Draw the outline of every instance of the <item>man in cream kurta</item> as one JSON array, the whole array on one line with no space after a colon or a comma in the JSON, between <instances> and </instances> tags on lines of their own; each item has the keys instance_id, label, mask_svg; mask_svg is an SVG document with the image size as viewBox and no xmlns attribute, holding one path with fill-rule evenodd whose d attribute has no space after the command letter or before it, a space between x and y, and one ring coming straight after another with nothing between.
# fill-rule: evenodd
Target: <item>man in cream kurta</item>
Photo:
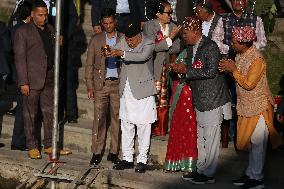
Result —
<instances>
[{"instance_id":1,"label":"man in cream kurta","mask_svg":"<svg viewBox=\"0 0 284 189\"><path fill-rule=\"evenodd\" d=\"M124 36L116 46L112 52L112 56L121 56L122 62L120 77L120 110L119 115L121 120L122 142L122 146L123 160L113 167L115 169L120 170L133 168L134 139L135 135L135 126L137 127L137 131L139 147L139 154L137 157L137 165L135 169L136 172L142 173L146 171L147 157L150 144L151 124L155 122L157 118L156 107L154 95L156 94L156 89L154 84L153 69L153 62L152 58L154 47L153 41L145 37L141 32L140 26L138 22L130 22Z\"/></svg>"}]
</instances>

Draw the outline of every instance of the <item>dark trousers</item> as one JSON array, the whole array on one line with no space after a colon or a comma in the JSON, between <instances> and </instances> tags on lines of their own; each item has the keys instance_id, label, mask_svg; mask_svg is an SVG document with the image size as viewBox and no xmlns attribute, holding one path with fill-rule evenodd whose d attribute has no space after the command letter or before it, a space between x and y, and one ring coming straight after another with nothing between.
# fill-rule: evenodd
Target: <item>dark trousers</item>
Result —
<instances>
[{"instance_id":1,"label":"dark trousers","mask_svg":"<svg viewBox=\"0 0 284 189\"><path fill-rule=\"evenodd\" d=\"M17 93L17 103L15 119L14 124L12 140L11 145L17 147L21 148L22 147L26 147L26 139L24 130L24 126L23 109L23 100L22 95L19 90Z\"/></svg>"},{"instance_id":2,"label":"dark trousers","mask_svg":"<svg viewBox=\"0 0 284 189\"><path fill-rule=\"evenodd\" d=\"M26 139L24 127L23 107L23 97L20 91L18 89L17 94L17 103L15 119L14 123L13 134L12 138L11 145L15 147L22 148L26 147ZM38 129L36 132L36 137L39 142L39 147L41 143L40 141L41 139L41 119L42 121L40 114L38 119L36 119L35 128L39 128Z\"/></svg>"},{"instance_id":3,"label":"dark trousers","mask_svg":"<svg viewBox=\"0 0 284 189\"><path fill-rule=\"evenodd\" d=\"M76 91L78 87L78 72L80 57L82 55L77 52L76 41L76 37L74 34L71 38L66 41L65 45L62 49L61 65L60 70L60 84L59 107L59 120L61 120L64 116L64 114L67 119L77 119L78 115L77 100L77 96Z\"/></svg>"},{"instance_id":4,"label":"dark trousers","mask_svg":"<svg viewBox=\"0 0 284 189\"><path fill-rule=\"evenodd\" d=\"M44 134L44 138L43 143L45 148L51 147L52 143L52 136L53 114L53 80L54 74L53 70L48 71L43 89L39 90L35 90L31 89L29 96L23 96L23 104L24 122L24 126L26 137L26 144L29 149L39 148L39 142L37 138L37 133L39 129L37 123L39 116L39 112L41 111L43 119Z\"/></svg>"},{"instance_id":5,"label":"dark trousers","mask_svg":"<svg viewBox=\"0 0 284 189\"><path fill-rule=\"evenodd\" d=\"M2 127L3 116L12 106L12 105L9 101L5 100L4 96L0 94L0 135L1 137Z\"/></svg>"},{"instance_id":6,"label":"dark trousers","mask_svg":"<svg viewBox=\"0 0 284 189\"><path fill-rule=\"evenodd\" d=\"M117 15L117 30L118 32L125 33L126 29L128 28L128 24L131 17L130 13L129 15L121 15L123 16Z\"/></svg>"},{"instance_id":7,"label":"dark trousers","mask_svg":"<svg viewBox=\"0 0 284 189\"><path fill-rule=\"evenodd\" d=\"M78 67L74 65L73 64L73 63L68 61L67 70L66 90L66 116L69 118L75 118L75 120L78 116L77 109L77 97L76 90L78 86Z\"/></svg>"}]
</instances>

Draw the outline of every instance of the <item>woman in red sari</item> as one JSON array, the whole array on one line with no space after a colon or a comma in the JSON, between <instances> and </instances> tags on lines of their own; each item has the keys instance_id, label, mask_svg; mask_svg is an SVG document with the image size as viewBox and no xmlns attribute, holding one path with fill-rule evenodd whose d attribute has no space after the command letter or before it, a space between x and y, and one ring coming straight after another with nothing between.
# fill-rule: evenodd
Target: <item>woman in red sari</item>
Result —
<instances>
[{"instance_id":1,"label":"woman in red sari","mask_svg":"<svg viewBox=\"0 0 284 189\"><path fill-rule=\"evenodd\" d=\"M193 172L196 168L197 159L198 155L197 150L197 136L196 117L194 109L192 103L192 92L190 87L182 76L178 77L174 72L172 75L173 82L172 83L172 92L170 115L169 114L170 124L171 124L167 149L166 157L164 165L164 169L167 171L178 171ZM185 63L186 54L186 48L179 56L176 61L178 63Z\"/></svg>"}]
</instances>

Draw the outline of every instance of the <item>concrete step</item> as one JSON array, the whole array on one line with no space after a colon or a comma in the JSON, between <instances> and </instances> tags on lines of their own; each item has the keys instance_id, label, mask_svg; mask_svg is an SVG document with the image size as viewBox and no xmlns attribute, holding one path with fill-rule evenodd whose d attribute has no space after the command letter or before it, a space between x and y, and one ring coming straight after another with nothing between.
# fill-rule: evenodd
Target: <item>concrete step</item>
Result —
<instances>
[{"instance_id":1,"label":"concrete step","mask_svg":"<svg viewBox=\"0 0 284 189\"><path fill-rule=\"evenodd\" d=\"M4 8L10 11L12 11L15 6L15 1L13 0L1 0L0 7Z\"/></svg>"},{"instance_id":2,"label":"concrete step","mask_svg":"<svg viewBox=\"0 0 284 189\"><path fill-rule=\"evenodd\" d=\"M277 34L280 33L284 33L284 18L276 18L274 29L274 31L273 32Z\"/></svg>"},{"instance_id":3,"label":"concrete step","mask_svg":"<svg viewBox=\"0 0 284 189\"><path fill-rule=\"evenodd\" d=\"M77 124L65 123L64 128L64 146L70 149L76 153L88 155L92 154L91 149L92 126L93 124L92 120L88 119L79 118ZM158 162L162 164L165 158L166 144L167 137L153 137L151 141L151 150L150 154L154 162ZM8 116L4 116L3 119L2 138L7 139L11 139L13 131L14 117ZM108 152L109 146L109 136L106 145L106 152ZM92 106L94 104L89 102Z\"/></svg>"},{"instance_id":4,"label":"concrete step","mask_svg":"<svg viewBox=\"0 0 284 189\"><path fill-rule=\"evenodd\" d=\"M167 141L167 137L153 137L151 141L150 158L147 174L136 174L133 169L122 171L118 171L112 170L112 165L106 161L107 149L101 165L103 167L99 170L99 174L95 179L96 173L91 171L91 177L87 177L96 181L90 186L97 188L109 188L148 189L187 189L185 188L199 189L201 186L189 184L181 179L182 172L172 173L164 173L159 164L163 164L166 151ZM58 175L75 179L74 178L83 170L88 168L91 155L90 149L91 139L91 121L79 120L79 124L65 124L64 138L65 146L73 150L73 154L66 157L60 157L61 161L65 162L64 166L58 170ZM9 178L16 178L22 181L30 177L33 172L46 162L47 156L44 155L42 160L30 160L27 156L26 152L13 151L9 150L12 131L13 118L5 116L3 122L3 126L1 142L5 143L6 147L0 149L0 172L2 177ZM228 149L220 149L220 154L219 165L215 176L217 180L215 184L207 185L201 188L215 189L220 188L232 189L237 188L231 184L231 180L242 175L247 163L247 153L237 153L234 149L231 142ZM266 188L271 189L283 189L284 185L284 166L280 166L284 158L284 148L273 151L268 150L265 169L265 180ZM61 184L60 188L65 189L67 185Z\"/></svg>"}]
</instances>

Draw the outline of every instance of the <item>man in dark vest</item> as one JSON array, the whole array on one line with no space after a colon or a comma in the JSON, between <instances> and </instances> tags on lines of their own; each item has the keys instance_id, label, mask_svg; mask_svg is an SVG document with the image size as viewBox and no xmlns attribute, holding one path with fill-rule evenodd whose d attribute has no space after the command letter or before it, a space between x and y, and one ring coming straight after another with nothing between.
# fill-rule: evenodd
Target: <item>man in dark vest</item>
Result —
<instances>
[{"instance_id":1,"label":"man in dark vest","mask_svg":"<svg viewBox=\"0 0 284 189\"><path fill-rule=\"evenodd\" d=\"M220 21L218 20L222 20L221 16L214 12L213 9L213 4L209 1L199 0L197 3L195 11L198 17L199 16L202 20L202 31L203 35L204 35L211 39L213 38L213 34L215 35L215 31L217 24ZM221 133L222 146L223 148L227 148L228 146L228 133L229 125L230 121L228 121L224 120L222 124L221 129L222 135ZM215 41L217 44L218 42L219 41ZM219 38L214 38L216 40ZM218 43L223 43L221 42Z\"/></svg>"},{"instance_id":2,"label":"man in dark vest","mask_svg":"<svg viewBox=\"0 0 284 189\"><path fill-rule=\"evenodd\" d=\"M233 27L249 26L253 27L256 35L254 42L253 42L257 49L261 49L265 47L267 42L264 29L263 23L261 18L252 13L247 11L248 4L248 0L231 0L231 3L233 11L234 12L224 15L222 19L218 21L218 23L214 32L212 38L217 44L221 52L223 58L228 58L234 60L236 55L235 51L232 47L232 31ZM236 93L235 84L234 80L229 76L231 75L226 74L226 79L228 83L230 89L232 105L232 109L235 110L237 99ZM236 125L236 115L234 110L234 115L234 125ZM225 131L224 134L228 134Z\"/></svg>"}]
</instances>

